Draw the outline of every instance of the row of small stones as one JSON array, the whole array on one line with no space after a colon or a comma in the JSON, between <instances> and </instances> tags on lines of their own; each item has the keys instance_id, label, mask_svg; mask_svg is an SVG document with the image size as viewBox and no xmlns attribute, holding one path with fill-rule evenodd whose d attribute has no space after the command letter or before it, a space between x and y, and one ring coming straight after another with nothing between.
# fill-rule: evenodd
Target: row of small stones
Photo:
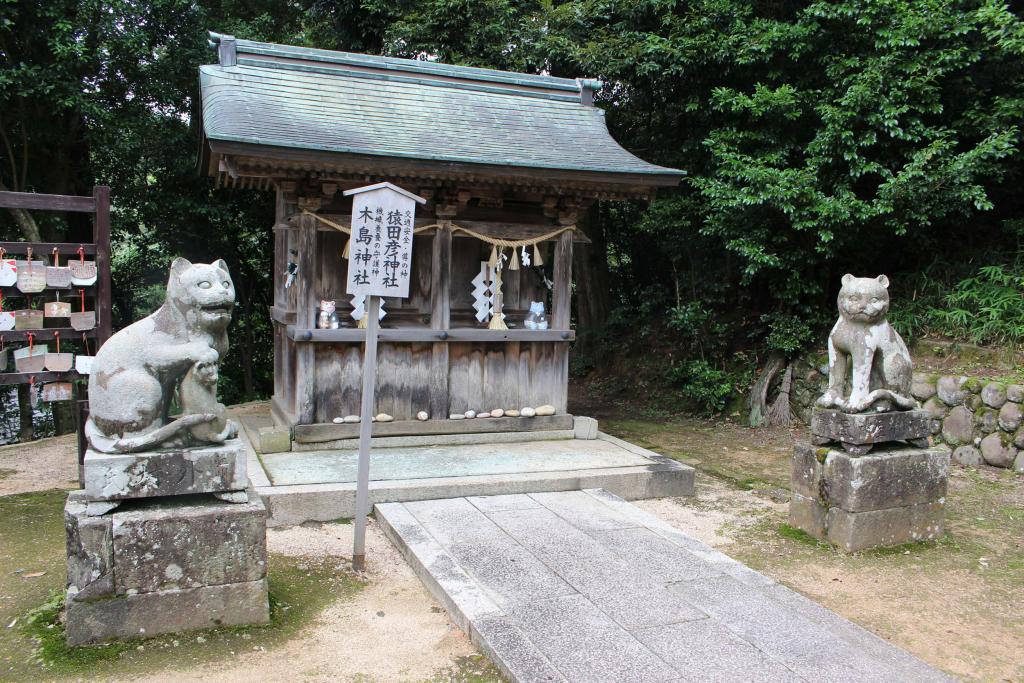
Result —
<instances>
[{"instance_id":1,"label":"row of small stones","mask_svg":"<svg viewBox=\"0 0 1024 683\"><path fill-rule=\"evenodd\" d=\"M518 410L514 409L505 410L500 408L487 411L478 411L469 410L464 413L452 413L448 419L456 420L481 418L518 417L551 416L555 414L555 408L548 404L536 407L524 407ZM350 415L343 417L334 417L332 422L336 424L349 423L359 423L362 419L357 415ZM394 417L386 413L381 413L371 418L371 422L393 422ZM425 411L419 411L416 416L419 421L425 421L429 419L429 414Z\"/></svg>"},{"instance_id":2,"label":"row of small stones","mask_svg":"<svg viewBox=\"0 0 1024 683\"><path fill-rule=\"evenodd\" d=\"M934 432L953 448L953 460L961 464L975 466L984 463L997 467L1012 468L1019 472L1024 472L1024 445L1024 431L1021 427L1024 417L1024 385L986 382L977 378L945 376L935 379L915 377L912 392L916 398L924 402L923 407L937 420ZM975 429L984 436L975 436Z\"/></svg>"}]
</instances>

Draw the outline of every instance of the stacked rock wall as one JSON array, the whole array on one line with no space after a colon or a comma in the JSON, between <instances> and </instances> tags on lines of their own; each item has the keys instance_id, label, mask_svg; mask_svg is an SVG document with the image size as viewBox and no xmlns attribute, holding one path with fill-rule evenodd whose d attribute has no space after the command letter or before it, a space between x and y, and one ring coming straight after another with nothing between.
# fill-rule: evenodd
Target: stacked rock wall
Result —
<instances>
[{"instance_id":1,"label":"stacked rock wall","mask_svg":"<svg viewBox=\"0 0 1024 683\"><path fill-rule=\"evenodd\" d=\"M977 466L983 463L996 467L1011 468L1024 474L1024 385L1010 384L970 377L915 375L912 392L933 419L932 431L936 441L947 444L952 450L953 462L970 466Z\"/></svg>"}]
</instances>

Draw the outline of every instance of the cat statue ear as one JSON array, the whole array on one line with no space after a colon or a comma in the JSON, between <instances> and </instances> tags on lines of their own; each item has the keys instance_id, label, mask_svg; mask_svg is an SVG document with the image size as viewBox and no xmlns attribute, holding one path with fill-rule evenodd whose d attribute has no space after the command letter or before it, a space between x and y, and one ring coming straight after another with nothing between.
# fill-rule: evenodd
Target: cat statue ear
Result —
<instances>
[{"instance_id":1,"label":"cat statue ear","mask_svg":"<svg viewBox=\"0 0 1024 683\"><path fill-rule=\"evenodd\" d=\"M171 265L171 269L176 275L186 270L193 265L189 260L183 257L178 257L174 259Z\"/></svg>"},{"instance_id":2,"label":"cat statue ear","mask_svg":"<svg viewBox=\"0 0 1024 683\"><path fill-rule=\"evenodd\" d=\"M227 263L222 259L218 259L211 264L212 265L226 273L229 273L229 269Z\"/></svg>"},{"instance_id":3,"label":"cat statue ear","mask_svg":"<svg viewBox=\"0 0 1024 683\"><path fill-rule=\"evenodd\" d=\"M848 285L856 278L852 274L848 273L843 276L841 282L844 287Z\"/></svg>"},{"instance_id":4,"label":"cat statue ear","mask_svg":"<svg viewBox=\"0 0 1024 683\"><path fill-rule=\"evenodd\" d=\"M879 275L876 279L879 284L884 288L888 288L889 284L889 280L886 275L882 274L884 275Z\"/></svg>"}]
</instances>

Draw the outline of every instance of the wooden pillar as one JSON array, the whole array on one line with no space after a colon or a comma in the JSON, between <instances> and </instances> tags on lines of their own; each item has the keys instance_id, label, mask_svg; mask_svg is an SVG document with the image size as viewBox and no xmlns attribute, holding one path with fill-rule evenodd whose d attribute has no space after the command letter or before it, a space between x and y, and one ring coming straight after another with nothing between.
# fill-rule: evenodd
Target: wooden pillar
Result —
<instances>
[{"instance_id":1,"label":"wooden pillar","mask_svg":"<svg viewBox=\"0 0 1024 683\"><path fill-rule=\"evenodd\" d=\"M303 215L300 220L296 243L298 272L293 288L295 288L295 329L311 329L315 327L315 319L317 308L317 294L315 284L317 276L316 267L319 262L317 252L317 228L315 220L311 216ZM312 343L296 343L295 348L296 359L294 380L295 394L294 414L299 424L312 424L315 416L315 349Z\"/></svg>"},{"instance_id":2,"label":"wooden pillar","mask_svg":"<svg viewBox=\"0 0 1024 683\"><path fill-rule=\"evenodd\" d=\"M556 330L569 330L571 322L571 297L573 246L573 231L565 231L559 235L554 251L554 283L552 299L551 329ZM567 413L568 377L568 356L569 346L567 342L553 342L557 382L553 391L552 402L558 414Z\"/></svg>"},{"instance_id":3,"label":"wooden pillar","mask_svg":"<svg viewBox=\"0 0 1024 683\"><path fill-rule=\"evenodd\" d=\"M96 342L96 348L106 342L112 334L111 269L109 208L110 210L110 189L106 186L95 186L93 192L95 204L94 241L96 245L95 257L97 272L95 307L98 313L98 326Z\"/></svg>"},{"instance_id":4,"label":"wooden pillar","mask_svg":"<svg viewBox=\"0 0 1024 683\"><path fill-rule=\"evenodd\" d=\"M274 352L274 394L272 402L272 414L278 423L290 427L296 423L295 410L294 345L285 333L286 324L295 320L294 288L285 289L287 265L291 259L289 251L295 243L295 231L286 220L296 211L295 181L279 181L277 185L275 212L273 274L273 306L276 320L272 321Z\"/></svg>"},{"instance_id":5,"label":"wooden pillar","mask_svg":"<svg viewBox=\"0 0 1024 683\"><path fill-rule=\"evenodd\" d=\"M450 328L450 292L452 249L452 231L447 228L439 228L433 237L431 295L431 329L444 331ZM432 347L429 399L429 411L432 419L446 419L449 413L449 388L448 384L449 362L449 346L447 342L435 342Z\"/></svg>"},{"instance_id":6,"label":"wooden pillar","mask_svg":"<svg viewBox=\"0 0 1024 683\"><path fill-rule=\"evenodd\" d=\"M554 283L552 295L552 305L551 328L557 330L569 330L571 317L571 293L572 271L573 231L565 231L559 235L554 251Z\"/></svg>"}]
</instances>

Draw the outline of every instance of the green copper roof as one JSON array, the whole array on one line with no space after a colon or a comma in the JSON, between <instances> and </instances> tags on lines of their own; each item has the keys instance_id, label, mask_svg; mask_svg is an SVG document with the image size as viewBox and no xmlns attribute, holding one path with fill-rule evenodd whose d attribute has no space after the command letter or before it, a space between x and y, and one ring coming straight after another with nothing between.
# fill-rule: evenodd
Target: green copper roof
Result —
<instances>
[{"instance_id":1,"label":"green copper roof","mask_svg":"<svg viewBox=\"0 0 1024 683\"><path fill-rule=\"evenodd\" d=\"M201 66L200 73L204 133L209 140L341 153L526 168L558 169L612 174L645 175L656 185L675 184L684 172L647 163L620 147L608 133L602 110L587 103L598 83L409 60L252 42L211 34L221 50L221 64ZM225 57L224 45L235 49Z\"/></svg>"}]
</instances>

